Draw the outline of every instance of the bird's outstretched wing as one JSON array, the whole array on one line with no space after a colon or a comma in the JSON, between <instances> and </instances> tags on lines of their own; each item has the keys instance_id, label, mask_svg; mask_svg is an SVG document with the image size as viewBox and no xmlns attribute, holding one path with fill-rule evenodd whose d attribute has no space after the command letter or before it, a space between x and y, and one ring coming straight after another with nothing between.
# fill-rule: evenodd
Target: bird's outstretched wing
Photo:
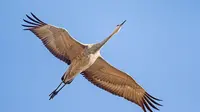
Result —
<instances>
[{"instance_id":1,"label":"bird's outstretched wing","mask_svg":"<svg viewBox=\"0 0 200 112\"><path fill-rule=\"evenodd\" d=\"M140 86L136 83L134 79L125 73L115 68L108 63L101 57L99 57L92 66L82 73L84 77L95 85L113 94L123 97L128 100L135 103L140 106L143 110L145 112L147 108L150 112L152 112L152 109L149 107L152 107L157 110L160 110L154 105L163 106L156 102L157 101L162 101L150 95Z\"/></svg>"},{"instance_id":2,"label":"bird's outstretched wing","mask_svg":"<svg viewBox=\"0 0 200 112\"><path fill-rule=\"evenodd\" d=\"M33 14L31 12L32 17L27 15L26 15L29 20L30 21L28 21L24 19L24 22L28 23L28 25L21 25L27 28L23 30L29 30L33 32L43 43L52 54L61 60L67 63L68 64L70 64L72 59L77 56L80 52L82 52L85 47L85 46L76 40L71 37L67 30L50 25L45 23L39 19Z\"/></svg>"}]
</instances>

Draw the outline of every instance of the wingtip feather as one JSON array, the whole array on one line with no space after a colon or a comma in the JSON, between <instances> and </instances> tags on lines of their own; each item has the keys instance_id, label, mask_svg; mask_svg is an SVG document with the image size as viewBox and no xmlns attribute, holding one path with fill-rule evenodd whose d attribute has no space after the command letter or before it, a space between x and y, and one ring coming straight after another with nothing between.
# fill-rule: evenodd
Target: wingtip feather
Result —
<instances>
[{"instance_id":1,"label":"wingtip feather","mask_svg":"<svg viewBox=\"0 0 200 112\"><path fill-rule=\"evenodd\" d=\"M41 24L41 22L37 21L29 16L29 15L26 14L27 18L36 23Z\"/></svg>"},{"instance_id":2,"label":"wingtip feather","mask_svg":"<svg viewBox=\"0 0 200 112\"><path fill-rule=\"evenodd\" d=\"M143 102L146 108L151 112L153 112L145 100L143 98Z\"/></svg>"},{"instance_id":3,"label":"wingtip feather","mask_svg":"<svg viewBox=\"0 0 200 112\"><path fill-rule=\"evenodd\" d=\"M146 95L145 97L148 97L146 98L155 104L159 106L163 106L162 105L153 100L150 96Z\"/></svg>"},{"instance_id":4,"label":"wingtip feather","mask_svg":"<svg viewBox=\"0 0 200 112\"><path fill-rule=\"evenodd\" d=\"M142 100L140 106L141 106L144 112L146 112L146 111L143 101Z\"/></svg>"},{"instance_id":5,"label":"wingtip feather","mask_svg":"<svg viewBox=\"0 0 200 112\"><path fill-rule=\"evenodd\" d=\"M147 99L149 98L144 97L144 100L147 101L148 104L152 107L157 110L160 110Z\"/></svg>"},{"instance_id":6,"label":"wingtip feather","mask_svg":"<svg viewBox=\"0 0 200 112\"><path fill-rule=\"evenodd\" d=\"M162 100L154 97L146 92L145 94L153 99L158 101L162 101Z\"/></svg>"},{"instance_id":7,"label":"wingtip feather","mask_svg":"<svg viewBox=\"0 0 200 112\"><path fill-rule=\"evenodd\" d=\"M31 12L31 14L35 19L43 24L47 24L42 21L36 16Z\"/></svg>"}]
</instances>

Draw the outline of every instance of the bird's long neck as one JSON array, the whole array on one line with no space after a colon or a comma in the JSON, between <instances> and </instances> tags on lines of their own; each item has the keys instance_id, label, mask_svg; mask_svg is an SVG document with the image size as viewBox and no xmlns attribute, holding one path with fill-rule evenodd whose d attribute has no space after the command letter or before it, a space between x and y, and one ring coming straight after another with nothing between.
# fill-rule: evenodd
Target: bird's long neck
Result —
<instances>
[{"instance_id":1,"label":"bird's long neck","mask_svg":"<svg viewBox=\"0 0 200 112\"><path fill-rule=\"evenodd\" d=\"M105 43L116 33L114 31L113 33L101 42L96 44L96 51L100 50Z\"/></svg>"}]
</instances>

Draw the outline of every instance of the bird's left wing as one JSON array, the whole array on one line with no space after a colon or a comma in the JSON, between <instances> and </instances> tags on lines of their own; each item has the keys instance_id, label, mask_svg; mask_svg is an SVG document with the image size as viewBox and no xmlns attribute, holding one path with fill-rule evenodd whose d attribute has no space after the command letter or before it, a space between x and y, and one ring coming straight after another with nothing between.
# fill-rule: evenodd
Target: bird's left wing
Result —
<instances>
[{"instance_id":1,"label":"bird's left wing","mask_svg":"<svg viewBox=\"0 0 200 112\"><path fill-rule=\"evenodd\" d=\"M26 15L27 17L30 21L24 20L29 25L21 25L27 28L23 30L29 30L33 32L43 43L52 54L61 60L67 63L68 64L70 64L73 59L84 50L85 46L86 45L82 44L76 40L71 36L70 35L67 30L50 25L45 23L39 19L33 14L31 12L32 17Z\"/></svg>"},{"instance_id":2,"label":"bird's left wing","mask_svg":"<svg viewBox=\"0 0 200 112\"><path fill-rule=\"evenodd\" d=\"M142 108L144 112L146 112L146 108L147 109L151 112L152 112L151 108L149 107L153 107L155 109L159 110L155 105L155 104L161 106L160 104L155 101L155 100L160 101L162 101L148 94L141 86L136 83L134 79L127 74L119 70L112 66L108 63L101 57L99 57L92 66L82 73L84 77L95 85L115 95L121 96L130 101L133 102L138 105Z\"/></svg>"}]
</instances>

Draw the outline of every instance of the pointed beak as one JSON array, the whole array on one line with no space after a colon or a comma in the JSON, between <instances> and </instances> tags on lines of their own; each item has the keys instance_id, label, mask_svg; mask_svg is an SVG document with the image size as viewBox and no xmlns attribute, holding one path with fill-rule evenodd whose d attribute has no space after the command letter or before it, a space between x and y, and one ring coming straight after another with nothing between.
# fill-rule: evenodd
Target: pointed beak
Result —
<instances>
[{"instance_id":1,"label":"pointed beak","mask_svg":"<svg viewBox=\"0 0 200 112\"><path fill-rule=\"evenodd\" d=\"M126 21L127 20L123 21L120 25L121 27Z\"/></svg>"}]
</instances>

